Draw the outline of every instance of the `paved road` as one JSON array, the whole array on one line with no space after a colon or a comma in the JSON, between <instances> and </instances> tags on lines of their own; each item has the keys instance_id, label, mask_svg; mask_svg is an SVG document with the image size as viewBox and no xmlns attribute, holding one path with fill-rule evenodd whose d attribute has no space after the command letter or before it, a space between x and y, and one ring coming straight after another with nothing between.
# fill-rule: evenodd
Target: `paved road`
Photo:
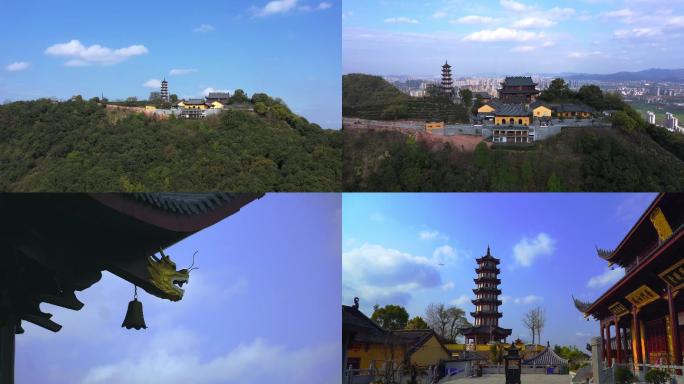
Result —
<instances>
[{"instance_id":1,"label":"paved road","mask_svg":"<svg viewBox=\"0 0 684 384\"><path fill-rule=\"evenodd\" d=\"M533 374L523 374L521 377L521 384L570 384L571 380L570 375L555 375ZM491 375L484 375L478 378L465 378L453 380L446 382L442 382L440 383L457 384L505 384L505 375L501 374L495 374Z\"/></svg>"}]
</instances>

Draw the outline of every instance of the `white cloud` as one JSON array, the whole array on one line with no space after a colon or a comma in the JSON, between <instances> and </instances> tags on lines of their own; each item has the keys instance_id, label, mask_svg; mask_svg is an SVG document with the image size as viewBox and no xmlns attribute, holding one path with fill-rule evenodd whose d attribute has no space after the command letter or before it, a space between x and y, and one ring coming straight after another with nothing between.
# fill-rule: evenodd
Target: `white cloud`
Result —
<instances>
[{"instance_id":1,"label":"white cloud","mask_svg":"<svg viewBox=\"0 0 684 384\"><path fill-rule=\"evenodd\" d=\"M418 20L409 18L407 17L393 17L389 18L387 18L383 21L386 23L395 24L401 23L402 24L418 24L419 22Z\"/></svg>"},{"instance_id":2,"label":"white cloud","mask_svg":"<svg viewBox=\"0 0 684 384\"><path fill-rule=\"evenodd\" d=\"M498 28L494 30L483 30L469 34L463 38L464 41L487 42L514 41L528 41L533 39L542 37L542 35L537 33L521 30L505 28Z\"/></svg>"},{"instance_id":3,"label":"white cloud","mask_svg":"<svg viewBox=\"0 0 684 384\"><path fill-rule=\"evenodd\" d=\"M547 16L553 19L562 19L567 18L575 14L575 9L571 8L561 8L556 6L556 7L550 9L544 12Z\"/></svg>"},{"instance_id":4,"label":"white cloud","mask_svg":"<svg viewBox=\"0 0 684 384\"><path fill-rule=\"evenodd\" d=\"M581 337L588 337L592 336L592 334L581 332L576 332L575 335Z\"/></svg>"},{"instance_id":5,"label":"white cloud","mask_svg":"<svg viewBox=\"0 0 684 384\"><path fill-rule=\"evenodd\" d=\"M132 45L128 47L116 49L112 49L96 44L86 47L77 40L72 40L67 43L56 44L49 47L45 50L45 54L65 57L71 59L64 64L70 66L84 66L92 64L109 65L115 64L123 61L131 57L148 53L147 47L140 45Z\"/></svg>"},{"instance_id":6,"label":"white cloud","mask_svg":"<svg viewBox=\"0 0 684 384\"><path fill-rule=\"evenodd\" d=\"M322 2L320 3L319 3L317 8L320 10L323 10L328 9L332 7L332 4L328 2Z\"/></svg>"},{"instance_id":7,"label":"white cloud","mask_svg":"<svg viewBox=\"0 0 684 384\"><path fill-rule=\"evenodd\" d=\"M431 240L437 238L438 235L439 237L439 231L433 230L422 230L419 232L419 236L421 240Z\"/></svg>"},{"instance_id":8,"label":"white cloud","mask_svg":"<svg viewBox=\"0 0 684 384\"><path fill-rule=\"evenodd\" d=\"M510 304L508 303L523 305L527 305L537 303L543 301L542 297L534 295L530 295L519 297L515 297L503 295L501 298L503 304Z\"/></svg>"},{"instance_id":9,"label":"white cloud","mask_svg":"<svg viewBox=\"0 0 684 384\"><path fill-rule=\"evenodd\" d=\"M624 9L617 10L615 11L608 12L607 11L606 16L616 18L628 18L634 15L635 14L632 10L628 9Z\"/></svg>"},{"instance_id":10,"label":"white cloud","mask_svg":"<svg viewBox=\"0 0 684 384\"><path fill-rule=\"evenodd\" d=\"M547 18L535 17L528 17L519 20L512 24L512 28L547 28L552 26L556 24L556 22L551 20Z\"/></svg>"},{"instance_id":11,"label":"white cloud","mask_svg":"<svg viewBox=\"0 0 684 384\"><path fill-rule=\"evenodd\" d=\"M399 304L405 304L413 293L418 289L442 286L441 278L438 270L439 266L439 259L417 256L394 249L366 243L359 247L343 253L342 258L343 286L347 288L345 295L349 299L355 296L362 297L365 302L373 303L382 300ZM441 258L442 253L436 251Z\"/></svg>"},{"instance_id":12,"label":"white cloud","mask_svg":"<svg viewBox=\"0 0 684 384\"><path fill-rule=\"evenodd\" d=\"M432 16L432 18L437 19L439 19L444 18L448 16L448 13L444 11L436 11Z\"/></svg>"},{"instance_id":13,"label":"white cloud","mask_svg":"<svg viewBox=\"0 0 684 384\"><path fill-rule=\"evenodd\" d=\"M601 55L601 51L583 52L585 51L573 51L568 54L567 57L573 59L581 59L586 58L592 56L596 56Z\"/></svg>"},{"instance_id":14,"label":"white cloud","mask_svg":"<svg viewBox=\"0 0 684 384\"><path fill-rule=\"evenodd\" d=\"M467 15L469 16L464 16L454 20L451 20L450 23L455 24L453 23L466 24L486 24L491 23L494 19L490 17L485 16L471 15Z\"/></svg>"},{"instance_id":15,"label":"white cloud","mask_svg":"<svg viewBox=\"0 0 684 384\"><path fill-rule=\"evenodd\" d=\"M594 288L603 287L611 284L617 281L624 276L624 269L620 268L611 269L607 267L602 274L595 276L591 277L587 283L587 288Z\"/></svg>"},{"instance_id":16,"label":"white cloud","mask_svg":"<svg viewBox=\"0 0 684 384\"><path fill-rule=\"evenodd\" d=\"M452 281L448 281L447 283L443 284L441 288L446 291L446 290L450 290L454 288L455 287L455 283Z\"/></svg>"},{"instance_id":17,"label":"white cloud","mask_svg":"<svg viewBox=\"0 0 684 384\"><path fill-rule=\"evenodd\" d=\"M148 88L152 88L159 89L161 86L161 80L157 79L150 79L143 84L144 87Z\"/></svg>"},{"instance_id":18,"label":"white cloud","mask_svg":"<svg viewBox=\"0 0 684 384\"><path fill-rule=\"evenodd\" d=\"M197 32L204 33L214 31L215 29L212 25L206 24L201 24L200 26L193 29L193 32Z\"/></svg>"},{"instance_id":19,"label":"white cloud","mask_svg":"<svg viewBox=\"0 0 684 384\"><path fill-rule=\"evenodd\" d=\"M169 73L169 75L174 76L183 75L197 72L197 70L195 69L171 69Z\"/></svg>"},{"instance_id":20,"label":"white cloud","mask_svg":"<svg viewBox=\"0 0 684 384\"><path fill-rule=\"evenodd\" d=\"M644 38L648 38L662 34L660 30L655 28L649 28L643 27L645 28L634 28L630 30L616 30L614 33L614 37L618 39L627 39L631 38L635 39Z\"/></svg>"},{"instance_id":21,"label":"white cloud","mask_svg":"<svg viewBox=\"0 0 684 384\"><path fill-rule=\"evenodd\" d=\"M684 16L676 16L668 19L669 20L665 23L669 26L678 27L684 27Z\"/></svg>"},{"instance_id":22,"label":"white cloud","mask_svg":"<svg viewBox=\"0 0 684 384\"><path fill-rule=\"evenodd\" d=\"M448 245L444 245L436 248L433 252L433 260L439 264L445 264L453 261L457 259L457 254L456 250L452 247Z\"/></svg>"},{"instance_id":23,"label":"white cloud","mask_svg":"<svg viewBox=\"0 0 684 384\"><path fill-rule=\"evenodd\" d=\"M516 52L530 52L535 50L536 48L535 46L529 45L525 45L521 46L517 46L511 49L511 51Z\"/></svg>"},{"instance_id":24,"label":"white cloud","mask_svg":"<svg viewBox=\"0 0 684 384\"><path fill-rule=\"evenodd\" d=\"M542 47L550 47L555 45L555 42L551 41L544 41L546 42L542 43Z\"/></svg>"},{"instance_id":25,"label":"white cloud","mask_svg":"<svg viewBox=\"0 0 684 384\"><path fill-rule=\"evenodd\" d=\"M512 11L521 12L527 10L528 8L529 7L524 4L513 0L500 0L500 4L504 9Z\"/></svg>"},{"instance_id":26,"label":"white cloud","mask_svg":"<svg viewBox=\"0 0 684 384\"><path fill-rule=\"evenodd\" d=\"M146 349L133 352L134 356L126 358L116 363L97 366L87 371L80 383L85 384L114 383L128 383L132 384L158 382L168 384L178 384L191 382L211 384L215 383L238 382L248 384L268 382L282 382L282 378L287 377L290 382L309 382L333 380L333 377L321 378L319 366L323 364L328 365L339 353L333 344L297 349L288 349L259 338L248 344L242 344L225 354L209 359L203 359L198 351L173 337L165 335L163 342L158 336ZM192 344L192 339L186 336L181 339ZM200 335L189 335L198 339Z\"/></svg>"},{"instance_id":27,"label":"white cloud","mask_svg":"<svg viewBox=\"0 0 684 384\"><path fill-rule=\"evenodd\" d=\"M458 306L462 306L467 304L471 302L472 298L469 296L465 294L464 294L449 302L451 303L450 304Z\"/></svg>"},{"instance_id":28,"label":"white cloud","mask_svg":"<svg viewBox=\"0 0 684 384\"><path fill-rule=\"evenodd\" d=\"M218 92L226 92L230 93L232 91L225 89L216 89L211 87L206 87L202 92L202 94L204 97L208 96L209 93Z\"/></svg>"},{"instance_id":29,"label":"white cloud","mask_svg":"<svg viewBox=\"0 0 684 384\"><path fill-rule=\"evenodd\" d=\"M5 66L5 70L13 72L20 71L27 69L30 65L28 62L14 62Z\"/></svg>"},{"instance_id":30,"label":"white cloud","mask_svg":"<svg viewBox=\"0 0 684 384\"><path fill-rule=\"evenodd\" d=\"M516 264L525 267L531 266L536 259L541 256L548 256L552 254L555 248L555 240L545 233L539 233L534 239L528 239L527 237L523 237L513 248Z\"/></svg>"},{"instance_id":31,"label":"white cloud","mask_svg":"<svg viewBox=\"0 0 684 384\"><path fill-rule=\"evenodd\" d=\"M259 9L255 12L256 16L262 17L281 13L285 13L295 8L299 0L275 0L267 3L264 7Z\"/></svg>"}]
</instances>

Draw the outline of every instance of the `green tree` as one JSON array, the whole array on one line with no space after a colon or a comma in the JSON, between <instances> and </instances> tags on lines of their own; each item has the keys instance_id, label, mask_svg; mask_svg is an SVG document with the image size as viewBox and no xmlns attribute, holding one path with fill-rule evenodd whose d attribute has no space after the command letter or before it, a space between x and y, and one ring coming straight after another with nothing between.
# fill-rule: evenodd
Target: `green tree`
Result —
<instances>
[{"instance_id":1,"label":"green tree","mask_svg":"<svg viewBox=\"0 0 684 384\"><path fill-rule=\"evenodd\" d=\"M379 307L376 303L374 307L374 311L371 317L371 319L377 322L382 327L386 329L393 330L405 329L407 324L409 315L404 307L396 305L387 305L383 307Z\"/></svg>"},{"instance_id":2,"label":"green tree","mask_svg":"<svg viewBox=\"0 0 684 384\"><path fill-rule=\"evenodd\" d=\"M409 320L406 326L407 329L429 329L428 325L422 317L418 316L415 317Z\"/></svg>"},{"instance_id":3,"label":"green tree","mask_svg":"<svg viewBox=\"0 0 684 384\"><path fill-rule=\"evenodd\" d=\"M552 192L561 192L562 190L562 184L560 179L556 174L555 172L552 172L548 179L547 184L547 191Z\"/></svg>"},{"instance_id":4,"label":"green tree","mask_svg":"<svg viewBox=\"0 0 684 384\"><path fill-rule=\"evenodd\" d=\"M248 103L250 100L242 89L238 89L230 96L229 100L229 104L241 104Z\"/></svg>"},{"instance_id":5,"label":"green tree","mask_svg":"<svg viewBox=\"0 0 684 384\"><path fill-rule=\"evenodd\" d=\"M618 111L613 114L611 119L613 128L621 129L628 133L634 133L639 126L638 122L633 119L628 113L622 111Z\"/></svg>"},{"instance_id":6,"label":"green tree","mask_svg":"<svg viewBox=\"0 0 684 384\"><path fill-rule=\"evenodd\" d=\"M604 109L604 97L603 92L598 86L594 85L583 85L578 92L578 98L584 103L598 110Z\"/></svg>"},{"instance_id":7,"label":"green tree","mask_svg":"<svg viewBox=\"0 0 684 384\"><path fill-rule=\"evenodd\" d=\"M254 105L254 111L258 114L263 115L268 111L268 107L262 102L256 102Z\"/></svg>"},{"instance_id":8,"label":"green tree","mask_svg":"<svg viewBox=\"0 0 684 384\"><path fill-rule=\"evenodd\" d=\"M483 97L479 94L476 94L474 104L472 108L472 113L475 114L477 113L477 110L485 104L484 101Z\"/></svg>"},{"instance_id":9,"label":"green tree","mask_svg":"<svg viewBox=\"0 0 684 384\"><path fill-rule=\"evenodd\" d=\"M170 102L174 104L178 102L179 99L177 94L171 94L170 97Z\"/></svg>"},{"instance_id":10,"label":"green tree","mask_svg":"<svg viewBox=\"0 0 684 384\"><path fill-rule=\"evenodd\" d=\"M547 89L541 92L539 98L545 101L556 101L571 98L573 94L565 80L561 78L557 78L552 80Z\"/></svg>"},{"instance_id":11,"label":"green tree","mask_svg":"<svg viewBox=\"0 0 684 384\"><path fill-rule=\"evenodd\" d=\"M460 96L463 103L468 109L472 106L473 96L473 95L472 91L466 88L464 88L459 90L459 96Z\"/></svg>"}]
</instances>

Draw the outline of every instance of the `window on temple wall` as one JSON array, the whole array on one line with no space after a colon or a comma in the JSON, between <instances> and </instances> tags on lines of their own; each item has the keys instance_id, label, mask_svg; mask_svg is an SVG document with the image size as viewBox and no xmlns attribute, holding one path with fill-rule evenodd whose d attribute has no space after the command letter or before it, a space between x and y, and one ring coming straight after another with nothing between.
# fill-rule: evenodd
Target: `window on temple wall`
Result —
<instances>
[{"instance_id":1,"label":"window on temple wall","mask_svg":"<svg viewBox=\"0 0 684 384\"><path fill-rule=\"evenodd\" d=\"M521 117L518 121L518 122L521 126L523 123L522 124L522 120Z\"/></svg>"}]
</instances>

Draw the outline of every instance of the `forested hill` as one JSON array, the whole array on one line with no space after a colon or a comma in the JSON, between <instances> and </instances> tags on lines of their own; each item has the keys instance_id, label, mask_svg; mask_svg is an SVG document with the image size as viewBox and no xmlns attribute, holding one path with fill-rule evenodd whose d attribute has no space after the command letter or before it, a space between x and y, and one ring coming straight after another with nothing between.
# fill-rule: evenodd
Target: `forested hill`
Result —
<instances>
[{"instance_id":1,"label":"forested hill","mask_svg":"<svg viewBox=\"0 0 684 384\"><path fill-rule=\"evenodd\" d=\"M343 76L343 116L377 120L386 120L409 119L417 120L438 119L450 122L468 122L468 111L463 105L454 103L443 97L428 97L420 98L408 96L400 91L381 77L363 74L351 74Z\"/></svg>"},{"instance_id":2,"label":"forested hill","mask_svg":"<svg viewBox=\"0 0 684 384\"><path fill-rule=\"evenodd\" d=\"M55 103L45 99L12 103L0 106L0 190L7 191L227 191L339 191L341 187L341 132L324 130L291 112L282 102L260 93L251 98L256 112L230 111L201 120L176 119L156 120L143 115L108 111L99 102L82 100L78 97L67 102Z\"/></svg>"}]
</instances>

